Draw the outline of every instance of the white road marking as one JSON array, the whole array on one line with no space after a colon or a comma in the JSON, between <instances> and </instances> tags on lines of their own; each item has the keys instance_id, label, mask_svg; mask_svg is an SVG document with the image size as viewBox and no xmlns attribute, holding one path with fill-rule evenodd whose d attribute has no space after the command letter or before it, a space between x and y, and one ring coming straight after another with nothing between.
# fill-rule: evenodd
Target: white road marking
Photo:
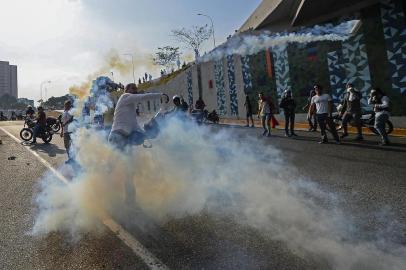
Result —
<instances>
[{"instance_id":1,"label":"white road marking","mask_svg":"<svg viewBox=\"0 0 406 270\"><path fill-rule=\"evenodd\" d=\"M102 220L102 223L108 228L122 241L140 258L141 258L148 267L153 270L165 270L170 269L165 265L149 251L136 239L119 224L109 217L105 216ZM55 175L58 179L66 184L69 184L69 180L59 172L53 168L51 164L44 159L37 153L31 149L27 148L25 149L32 154L48 169ZM4 128L0 126L0 130L1 130L17 142L21 144L21 140L16 137Z\"/></svg>"}]
</instances>

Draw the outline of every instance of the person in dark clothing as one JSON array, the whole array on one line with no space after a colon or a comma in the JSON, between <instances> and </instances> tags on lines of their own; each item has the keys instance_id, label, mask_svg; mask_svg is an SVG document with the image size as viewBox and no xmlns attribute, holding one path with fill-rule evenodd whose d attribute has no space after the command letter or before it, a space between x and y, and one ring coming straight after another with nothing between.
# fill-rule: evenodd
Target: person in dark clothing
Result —
<instances>
[{"instance_id":1,"label":"person in dark clothing","mask_svg":"<svg viewBox=\"0 0 406 270\"><path fill-rule=\"evenodd\" d=\"M317 131L317 119L316 114L309 114L308 112L307 117L307 119L309 124L309 128L308 131ZM313 88L310 92L310 93L307 104L302 108L305 111L309 112L309 109L311 105L311 101L312 97L316 95L316 93Z\"/></svg>"},{"instance_id":2,"label":"person in dark clothing","mask_svg":"<svg viewBox=\"0 0 406 270\"><path fill-rule=\"evenodd\" d=\"M181 106L183 111L186 112L188 111L189 107L188 103L186 102L182 96L181 97Z\"/></svg>"},{"instance_id":3,"label":"person in dark clothing","mask_svg":"<svg viewBox=\"0 0 406 270\"><path fill-rule=\"evenodd\" d=\"M348 122L353 119L356 125L358 136L354 139L359 141L363 140L361 120L361 114L362 116L361 107L361 100L362 96L361 92L354 88L352 84L348 83L346 87L347 91L344 95L343 104L340 114L342 118L343 133L340 138L344 138L348 136Z\"/></svg>"},{"instance_id":4,"label":"person in dark clothing","mask_svg":"<svg viewBox=\"0 0 406 270\"><path fill-rule=\"evenodd\" d=\"M206 106L202 98L203 97L198 97L200 98L196 101L195 105L195 109L197 110L199 110L203 111Z\"/></svg>"},{"instance_id":5,"label":"person in dark clothing","mask_svg":"<svg viewBox=\"0 0 406 270\"><path fill-rule=\"evenodd\" d=\"M26 111L25 114L26 112L26 117L30 117L31 118L35 113L35 112L32 107L33 106L28 106Z\"/></svg>"},{"instance_id":6,"label":"person in dark clothing","mask_svg":"<svg viewBox=\"0 0 406 270\"><path fill-rule=\"evenodd\" d=\"M254 127L253 113L252 106L251 102L248 95L246 95L246 99L244 105L246 109L247 123L246 127L249 127L249 119L251 119L251 127Z\"/></svg>"},{"instance_id":7,"label":"person in dark clothing","mask_svg":"<svg viewBox=\"0 0 406 270\"><path fill-rule=\"evenodd\" d=\"M283 109L284 110L285 120L285 136L289 137L293 136L297 136L294 131L295 111L296 107L296 103L292 96L292 94L291 90L287 89L284 93L281 101L279 107ZM289 131L289 126L290 128L290 134Z\"/></svg>"},{"instance_id":8,"label":"person in dark clothing","mask_svg":"<svg viewBox=\"0 0 406 270\"><path fill-rule=\"evenodd\" d=\"M38 134L41 130L45 129L46 125L46 115L42 106L39 106L38 109L38 113L36 125L34 126L33 133L33 139L32 144L36 144L36 139Z\"/></svg>"}]
</instances>

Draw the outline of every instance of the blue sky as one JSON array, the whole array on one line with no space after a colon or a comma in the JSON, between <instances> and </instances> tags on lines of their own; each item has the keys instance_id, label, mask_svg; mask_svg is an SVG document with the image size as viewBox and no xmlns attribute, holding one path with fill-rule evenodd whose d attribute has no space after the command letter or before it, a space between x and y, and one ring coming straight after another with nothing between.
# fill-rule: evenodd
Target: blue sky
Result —
<instances>
[{"instance_id":1,"label":"blue sky","mask_svg":"<svg viewBox=\"0 0 406 270\"><path fill-rule=\"evenodd\" d=\"M123 58L128 63L128 58L123 53L135 54L136 62L136 73L137 79L145 70L157 76L160 68L151 65L149 60L157 47L168 45L180 46L185 58L190 60L191 54L170 36L171 29L210 24L209 18L197 16L197 12L210 15L214 20L217 45L225 41L227 36L240 27L261 1L257 0L208 0L204 1L180 0L34 0L2 0L2 15L0 19L0 32L2 36L0 43L0 58L18 66L19 84L19 96L39 99L39 84L46 79L53 82L47 86L48 97L65 94L70 85L82 83L90 75L104 66L106 56L113 52ZM132 80L132 74L120 74L114 71L116 80L126 83ZM213 41L209 40L203 47L203 52L212 48Z\"/></svg>"}]
</instances>

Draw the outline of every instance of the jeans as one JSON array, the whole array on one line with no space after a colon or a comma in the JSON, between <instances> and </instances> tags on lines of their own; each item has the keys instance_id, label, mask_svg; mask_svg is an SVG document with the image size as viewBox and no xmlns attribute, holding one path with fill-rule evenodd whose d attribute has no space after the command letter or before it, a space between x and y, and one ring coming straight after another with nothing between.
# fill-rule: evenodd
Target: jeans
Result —
<instances>
[{"instance_id":1,"label":"jeans","mask_svg":"<svg viewBox=\"0 0 406 270\"><path fill-rule=\"evenodd\" d=\"M290 128L290 134L294 134L294 127L295 117L295 113L285 113L285 133L288 134L289 134L289 126Z\"/></svg>"},{"instance_id":2,"label":"jeans","mask_svg":"<svg viewBox=\"0 0 406 270\"><path fill-rule=\"evenodd\" d=\"M71 143L72 142L71 138L70 133L65 133L63 134L64 146L65 147L68 157L68 159L71 159L72 158L70 153Z\"/></svg>"},{"instance_id":3,"label":"jeans","mask_svg":"<svg viewBox=\"0 0 406 270\"><path fill-rule=\"evenodd\" d=\"M339 137L337 132L336 127L331 117L329 117L327 113L323 114L317 114L317 120L320 127L322 141L327 142L328 140L326 132L327 125L329 127L330 131L334 138L337 142L339 141Z\"/></svg>"},{"instance_id":4,"label":"jeans","mask_svg":"<svg viewBox=\"0 0 406 270\"><path fill-rule=\"evenodd\" d=\"M263 129L269 133L271 132L271 120L272 114L270 113L268 113L266 114L261 117Z\"/></svg>"},{"instance_id":5,"label":"jeans","mask_svg":"<svg viewBox=\"0 0 406 270\"><path fill-rule=\"evenodd\" d=\"M358 135L358 137L362 137L362 133L361 116L361 112L345 112L342 119L342 125L344 133L345 134L349 133L348 132L348 123L353 119L357 129Z\"/></svg>"},{"instance_id":6,"label":"jeans","mask_svg":"<svg viewBox=\"0 0 406 270\"><path fill-rule=\"evenodd\" d=\"M132 132L131 134L127 136L120 132L116 131L112 131L109 135L108 142L116 146L118 149L123 150L125 149L127 145L139 145L144 143L145 137L144 133L137 131Z\"/></svg>"},{"instance_id":7,"label":"jeans","mask_svg":"<svg viewBox=\"0 0 406 270\"><path fill-rule=\"evenodd\" d=\"M36 137L37 139L38 133L40 133L42 131L43 127L39 124L38 123L34 126L33 131L33 140L34 144L36 141Z\"/></svg>"},{"instance_id":8,"label":"jeans","mask_svg":"<svg viewBox=\"0 0 406 270\"><path fill-rule=\"evenodd\" d=\"M389 115L386 113L383 113L375 115L375 122L374 126L377 131L380 135L382 140L384 143L388 143L389 142L385 127L386 122L389 120Z\"/></svg>"},{"instance_id":9,"label":"jeans","mask_svg":"<svg viewBox=\"0 0 406 270\"><path fill-rule=\"evenodd\" d=\"M310 129L316 130L317 128L317 118L316 114L311 114L313 115L308 115L307 118L309 125Z\"/></svg>"}]
</instances>

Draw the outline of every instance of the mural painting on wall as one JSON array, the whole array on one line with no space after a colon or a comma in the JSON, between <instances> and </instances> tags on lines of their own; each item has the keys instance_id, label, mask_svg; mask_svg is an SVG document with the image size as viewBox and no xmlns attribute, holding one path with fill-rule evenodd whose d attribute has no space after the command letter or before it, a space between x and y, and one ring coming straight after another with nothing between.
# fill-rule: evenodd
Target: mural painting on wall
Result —
<instances>
[{"instance_id":1,"label":"mural painting on wall","mask_svg":"<svg viewBox=\"0 0 406 270\"><path fill-rule=\"evenodd\" d=\"M250 71L249 60L249 56L243 56L241 58L242 74L244 86L244 93L247 94L251 92L252 92L252 81Z\"/></svg>"},{"instance_id":2,"label":"mural painting on wall","mask_svg":"<svg viewBox=\"0 0 406 270\"><path fill-rule=\"evenodd\" d=\"M226 104L225 88L224 75L223 64L223 60L219 60L214 63L214 69L215 85L217 93L217 110L220 116L221 115L227 115Z\"/></svg>"},{"instance_id":3,"label":"mural painting on wall","mask_svg":"<svg viewBox=\"0 0 406 270\"><path fill-rule=\"evenodd\" d=\"M289 66L288 57L287 46L278 46L272 48L272 52L274 61L274 67L276 83L277 93L279 99L282 95L285 89L290 89L291 85L289 73Z\"/></svg>"},{"instance_id":4,"label":"mural painting on wall","mask_svg":"<svg viewBox=\"0 0 406 270\"><path fill-rule=\"evenodd\" d=\"M343 68L342 58L343 60L342 53L339 51L335 51L327 53L327 60L330 77L331 94L333 98L334 102L339 102L342 98L344 93L345 87L345 79L346 81L344 66Z\"/></svg>"},{"instance_id":5,"label":"mural painting on wall","mask_svg":"<svg viewBox=\"0 0 406 270\"><path fill-rule=\"evenodd\" d=\"M333 99L337 102L342 99L345 89L345 85L348 83L352 83L362 94L362 107L368 107L367 98L369 92L372 86L368 60L363 34L359 34L343 42L342 43L342 51L332 51L327 54L327 61L330 78L330 84L332 88L332 93Z\"/></svg>"},{"instance_id":6,"label":"mural painting on wall","mask_svg":"<svg viewBox=\"0 0 406 270\"><path fill-rule=\"evenodd\" d=\"M406 23L405 14L403 13L400 1L390 0L381 1L381 19L383 26L387 57L390 67L390 71L392 82L392 89L398 91L402 94L406 92Z\"/></svg>"},{"instance_id":7,"label":"mural painting on wall","mask_svg":"<svg viewBox=\"0 0 406 270\"><path fill-rule=\"evenodd\" d=\"M230 112L232 116L238 116L238 104L236 87L235 76L235 72L234 59L233 55L228 55L230 56L227 56L228 79L229 83L230 106Z\"/></svg>"},{"instance_id":8,"label":"mural painting on wall","mask_svg":"<svg viewBox=\"0 0 406 270\"><path fill-rule=\"evenodd\" d=\"M193 103L193 86L192 75L192 71L190 68L187 72L187 84L188 100L189 104L192 105Z\"/></svg>"}]
</instances>

